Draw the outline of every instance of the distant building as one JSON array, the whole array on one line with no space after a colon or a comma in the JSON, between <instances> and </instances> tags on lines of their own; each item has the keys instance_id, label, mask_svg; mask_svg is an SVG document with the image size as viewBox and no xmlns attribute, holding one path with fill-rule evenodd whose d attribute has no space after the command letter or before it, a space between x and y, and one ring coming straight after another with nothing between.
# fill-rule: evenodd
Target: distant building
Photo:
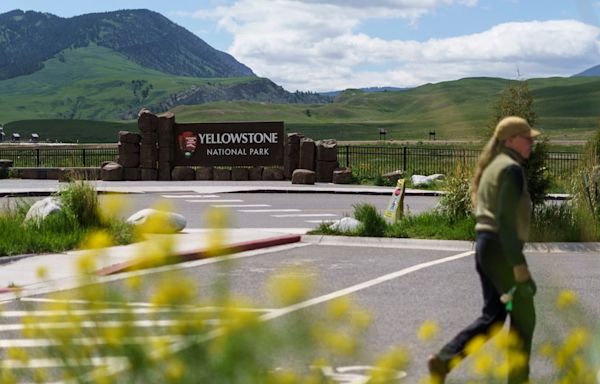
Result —
<instances>
[{"instance_id":1,"label":"distant building","mask_svg":"<svg viewBox=\"0 0 600 384\"><path fill-rule=\"evenodd\" d=\"M15 142L19 142L20 140L20 134L18 133L13 133L12 136L12 141Z\"/></svg>"},{"instance_id":2,"label":"distant building","mask_svg":"<svg viewBox=\"0 0 600 384\"><path fill-rule=\"evenodd\" d=\"M31 136L30 141L36 143L39 141L39 134L35 133L32 133Z\"/></svg>"}]
</instances>

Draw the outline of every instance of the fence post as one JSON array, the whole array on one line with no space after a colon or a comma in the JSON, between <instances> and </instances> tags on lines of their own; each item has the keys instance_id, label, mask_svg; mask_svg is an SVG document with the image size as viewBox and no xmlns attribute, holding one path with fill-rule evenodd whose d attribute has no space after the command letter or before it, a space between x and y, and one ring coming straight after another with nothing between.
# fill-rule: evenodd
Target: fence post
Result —
<instances>
[{"instance_id":1,"label":"fence post","mask_svg":"<svg viewBox=\"0 0 600 384\"><path fill-rule=\"evenodd\" d=\"M40 167L41 166L40 155L40 149L38 148L36 148L36 167Z\"/></svg>"},{"instance_id":2,"label":"fence post","mask_svg":"<svg viewBox=\"0 0 600 384\"><path fill-rule=\"evenodd\" d=\"M346 145L346 167L350 167L349 156L349 145Z\"/></svg>"},{"instance_id":3,"label":"fence post","mask_svg":"<svg viewBox=\"0 0 600 384\"><path fill-rule=\"evenodd\" d=\"M402 169L406 174L407 170L407 147L405 146L403 146L403 169Z\"/></svg>"},{"instance_id":4,"label":"fence post","mask_svg":"<svg viewBox=\"0 0 600 384\"><path fill-rule=\"evenodd\" d=\"M86 167L86 149L84 148L82 148L82 156L83 166Z\"/></svg>"}]
</instances>

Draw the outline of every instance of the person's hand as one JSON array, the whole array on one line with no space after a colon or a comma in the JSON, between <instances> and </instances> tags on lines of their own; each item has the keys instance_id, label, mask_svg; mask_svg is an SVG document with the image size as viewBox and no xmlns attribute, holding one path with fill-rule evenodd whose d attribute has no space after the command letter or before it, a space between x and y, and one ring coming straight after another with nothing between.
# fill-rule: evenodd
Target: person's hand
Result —
<instances>
[{"instance_id":1,"label":"person's hand","mask_svg":"<svg viewBox=\"0 0 600 384\"><path fill-rule=\"evenodd\" d=\"M514 277L516 283L523 283L531 279L531 275L526 264L520 264L513 267L513 271Z\"/></svg>"}]
</instances>

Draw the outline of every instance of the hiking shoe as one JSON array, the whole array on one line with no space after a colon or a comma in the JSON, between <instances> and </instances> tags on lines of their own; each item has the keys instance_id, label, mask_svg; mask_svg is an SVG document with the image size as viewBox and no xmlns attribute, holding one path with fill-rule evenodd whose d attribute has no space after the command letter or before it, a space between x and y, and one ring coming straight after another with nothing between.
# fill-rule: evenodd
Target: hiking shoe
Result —
<instances>
[{"instance_id":1,"label":"hiking shoe","mask_svg":"<svg viewBox=\"0 0 600 384\"><path fill-rule=\"evenodd\" d=\"M443 384L448 373L448 369L446 364L436 355L431 355L428 359L427 364L431 379L431 384Z\"/></svg>"}]
</instances>

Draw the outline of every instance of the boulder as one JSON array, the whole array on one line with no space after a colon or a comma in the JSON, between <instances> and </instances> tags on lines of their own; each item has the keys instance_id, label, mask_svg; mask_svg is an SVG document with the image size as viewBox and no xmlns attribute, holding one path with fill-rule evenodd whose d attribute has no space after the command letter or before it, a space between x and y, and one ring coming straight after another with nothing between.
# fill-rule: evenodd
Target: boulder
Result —
<instances>
[{"instance_id":1,"label":"boulder","mask_svg":"<svg viewBox=\"0 0 600 384\"><path fill-rule=\"evenodd\" d=\"M123 166L117 163L113 162L109 162L101 168L101 180L106 181L123 181Z\"/></svg>"},{"instance_id":2,"label":"boulder","mask_svg":"<svg viewBox=\"0 0 600 384\"><path fill-rule=\"evenodd\" d=\"M311 170L305 169L297 169L293 171L292 176L292 181L291 179L292 184L314 184L315 182L315 172Z\"/></svg>"},{"instance_id":3,"label":"boulder","mask_svg":"<svg viewBox=\"0 0 600 384\"><path fill-rule=\"evenodd\" d=\"M383 178L391 183L391 184L396 185L399 179L400 179L404 177L404 171L402 170L395 170L395 171L387 173L382 175Z\"/></svg>"},{"instance_id":4,"label":"boulder","mask_svg":"<svg viewBox=\"0 0 600 384\"><path fill-rule=\"evenodd\" d=\"M345 217L341 219L336 221L329 225L329 228L343 232L349 232L357 230L361 224L361 222L353 218L349 217Z\"/></svg>"},{"instance_id":5,"label":"boulder","mask_svg":"<svg viewBox=\"0 0 600 384\"><path fill-rule=\"evenodd\" d=\"M278 168L264 168L263 171L262 176L262 180L270 181L273 180L284 180L284 173L282 169Z\"/></svg>"},{"instance_id":6,"label":"boulder","mask_svg":"<svg viewBox=\"0 0 600 384\"><path fill-rule=\"evenodd\" d=\"M170 212L153 209L144 209L135 213L128 218L127 222L135 226L144 226L145 232L148 233L172 233L179 232L185 228L187 223L186 218L182 215Z\"/></svg>"},{"instance_id":7,"label":"boulder","mask_svg":"<svg viewBox=\"0 0 600 384\"><path fill-rule=\"evenodd\" d=\"M213 180L213 174L214 168L212 167L200 167L196 169L196 180Z\"/></svg>"},{"instance_id":8,"label":"boulder","mask_svg":"<svg viewBox=\"0 0 600 384\"><path fill-rule=\"evenodd\" d=\"M255 166L249 170L249 180L255 181L258 180L262 180L263 170L264 172L264 167L260 166Z\"/></svg>"},{"instance_id":9,"label":"boulder","mask_svg":"<svg viewBox=\"0 0 600 384\"><path fill-rule=\"evenodd\" d=\"M249 173L247 168L232 168L231 173L231 180L236 181L247 181L249 178Z\"/></svg>"},{"instance_id":10,"label":"boulder","mask_svg":"<svg viewBox=\"0 0 600 384\"><path fill-rule=\"evenodd\" d=\"M48 197L41 200L35 202L30 208L27 213L25 217L24 222L30 222L32 221L38 224L42 221L49 216L53 214L59 213L63 210L60 200L56 197Z\"/></svg>"},{"instance_id":11,"label":"boulder","mask_svg":"<svg viewBox=\"0 0 600 384\"><path fill-rule=\"evenodd\" d=\"M420 175L415 175L411 176L411 180L412 186L426 186L431 185L434 181L443 179L446 177L442 174L433 174L428 176Z\"/></svg>"},{"instance_id":12,"label":"boulder","mask_svg":"<svg viewBox=\"0 0 600 384\"><path fill-rule=\"evenodd\" d=\"M335 170L334 169L332 181L335 184L351 184L352 182L352 172L351 168L350 168L344 167L346 168L339 168Z\"/></svg>"},{"instance_id":13,"label":"boulder","mask_svg":"<svg viewBox=\"0 0 600 384\"><path fill-rule=\"evenodd\" d=\"M176 166L172 171L171 175L171 179L174 181L186 181L195 180L196 178L195 172L193 168L182 166Z\"/></svg>"}]
</instances>

